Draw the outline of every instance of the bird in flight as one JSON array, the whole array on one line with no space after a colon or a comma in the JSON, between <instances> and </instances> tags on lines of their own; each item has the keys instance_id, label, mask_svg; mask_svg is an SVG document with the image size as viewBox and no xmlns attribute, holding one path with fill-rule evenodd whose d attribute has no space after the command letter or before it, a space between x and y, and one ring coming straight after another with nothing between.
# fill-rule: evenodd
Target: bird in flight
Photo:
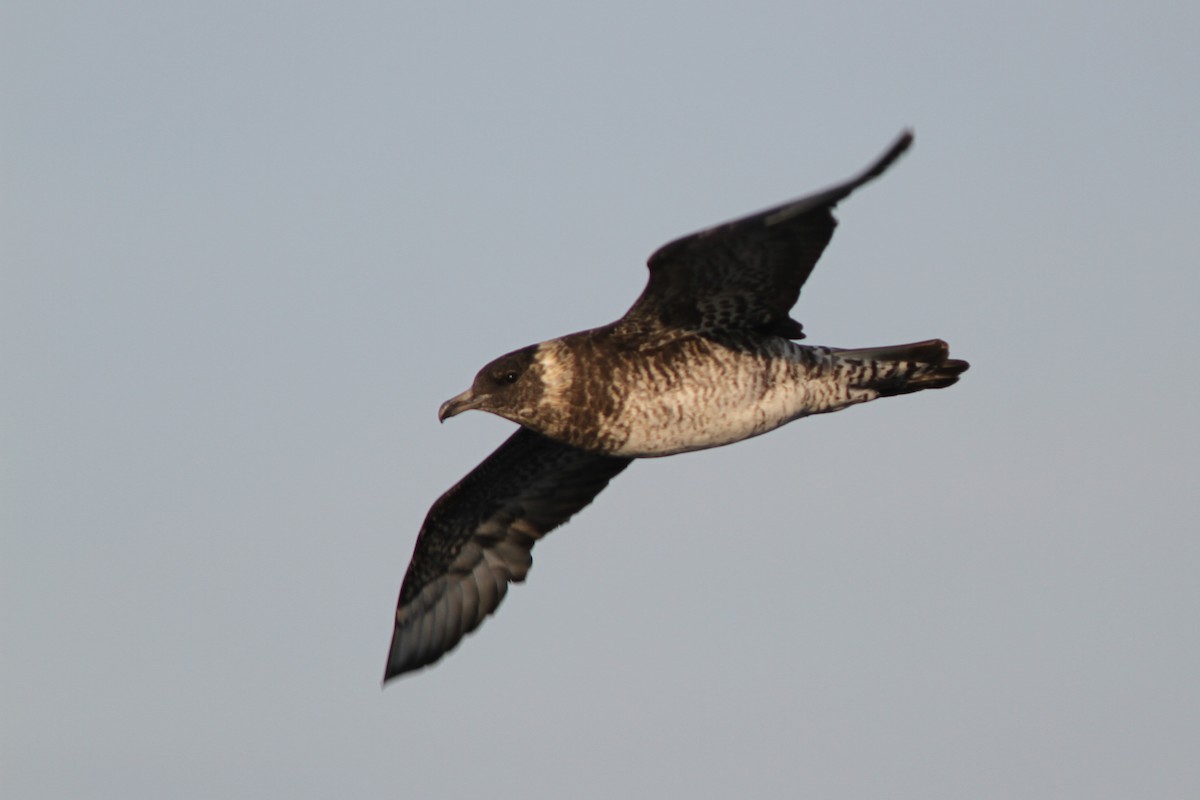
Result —
<instances>
[{"instance_id":1,"label":"bird in flight","mask_svg":"<svg viewBox=\"0 0 1200 800\"><path fill-rule=\"evenodd\" d=\"M521 425L507 441L434 503L422 525L400 593L384 681L435 663L497 608L511 583L523 581L531 567L533 543L580 511L635 458L656 457L725 445L762 434L801 417L838 410L877 398L951 386L969 364L950 358L947 343L936 339L911 344L855 349L798 345L805 333L788 312L835 230L834 206L860 186L882 174L913 142L906 131L876 162L854 178L820 192L670 242L649 257L649 282L633 306L617 322L532 345L499 357L479 370L470 388L442 404L440 421L474 408L498 415Z\"/></svg>"}]
</instances>

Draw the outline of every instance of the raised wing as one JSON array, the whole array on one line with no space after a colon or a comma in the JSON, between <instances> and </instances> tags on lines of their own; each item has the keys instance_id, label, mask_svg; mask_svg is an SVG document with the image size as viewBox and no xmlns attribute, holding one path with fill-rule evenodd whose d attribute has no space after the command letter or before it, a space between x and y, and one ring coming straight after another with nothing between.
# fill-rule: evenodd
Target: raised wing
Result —
<instances>
[{"instance_id":1,"label":"raised wing","mask_svg":"<svg viewBox=\"0 0 1200 800\"><path fill-rule=\"evenodd\" d=\"M523 581L532 563L531 552L534 543L590 503L609 481L627 466L631 460L589 453L549 439L522 427L476 468L435 502L424 522L399 596L395 627L383 681L436 662L498 607L510 583Z\"/></svg>"},{"instance_id":2,"label":"raised wing","mask_svg":"<svg viewBox=\"0 0 1200 800\"><path fill-rule=\"evenodd\" d=\"M857 177L823 191L677 239L661 247L649 259L650 278L642 295L617 325L644 335L657 330L674 329L712 333L729 330L752 330L803 339L801 325L787 315L832 235L837 222L831 212L836 204L860 186L883 173L913 142L912 133L905 131L877 161Z\"/></svg>"}]
</instances>

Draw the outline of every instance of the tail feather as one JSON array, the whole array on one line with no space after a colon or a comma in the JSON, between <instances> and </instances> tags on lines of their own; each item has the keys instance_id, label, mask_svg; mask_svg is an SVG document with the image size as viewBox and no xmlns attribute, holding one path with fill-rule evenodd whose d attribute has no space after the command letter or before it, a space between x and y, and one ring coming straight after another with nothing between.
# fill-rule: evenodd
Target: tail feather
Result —
<instances>
[{"instance_id":1,"label":"tail feather","mask_svg":"<svg viewBox=\"0 0 1200 800\"><path fill-rule=\"evenodd\" d=\"M899 395L928 389L945 388L957 382L961 374L969 368L968 362L949 358L949 346L939 338L915 343L883 347L837 350L837 355L843 359L863 362L874 367L863 372L863 387L876 391L880 397Z\"/></svg>"}]
</instances>

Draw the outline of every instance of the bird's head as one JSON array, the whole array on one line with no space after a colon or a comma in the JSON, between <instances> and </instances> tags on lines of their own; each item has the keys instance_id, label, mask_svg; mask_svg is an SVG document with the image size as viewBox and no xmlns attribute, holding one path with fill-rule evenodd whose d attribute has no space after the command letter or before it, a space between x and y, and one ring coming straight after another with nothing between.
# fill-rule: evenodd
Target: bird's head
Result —
<instances>
[{"instance_id":1,"label":"bird's head","mask_svg":"<svg viewBox=\"0 0 1200 800\"><path fill-rule=\"evenodd\" d=\"M543 392L540 370L537 365L537 344L510 353L493 360L478 372L470 388L442 404L438 413L439 421L443 421L464 411L476 409L490 412L519 423L524 424L532 419Z\"/></svg>"}]
</instances>

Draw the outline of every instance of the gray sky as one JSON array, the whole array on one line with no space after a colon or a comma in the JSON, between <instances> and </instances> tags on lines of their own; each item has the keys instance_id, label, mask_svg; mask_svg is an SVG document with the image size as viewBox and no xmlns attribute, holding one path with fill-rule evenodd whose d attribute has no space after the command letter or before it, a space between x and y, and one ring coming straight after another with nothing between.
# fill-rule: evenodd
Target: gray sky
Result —
<instances>
[{"instance_id":1,"label":"gray sky","mask_svg":"<svg viewBox=\"0 0 1200 800\"><path fill-rule=\"evenodd\" d=\"M738 3L495 4L7 2L0 13L3 414L0 789L25 798L497 797L1179 798L1200 794L1200 566L1196 344L1200 14L1193 3ZM500 352L617 318L643 288L645 256L670 238L841 180L866 165L907 125L917 146L884 177L841 206L842 226L795 309L814 343L862 347L941 337L974 366L959 385L811 419L733 447L633 465L582 515L538 545L530 578L477 633L434 669L379 689L398 586L428 505L507 436L511 423L473 413L439 427L435 409Z\"/></svg>"}]
</instances>

